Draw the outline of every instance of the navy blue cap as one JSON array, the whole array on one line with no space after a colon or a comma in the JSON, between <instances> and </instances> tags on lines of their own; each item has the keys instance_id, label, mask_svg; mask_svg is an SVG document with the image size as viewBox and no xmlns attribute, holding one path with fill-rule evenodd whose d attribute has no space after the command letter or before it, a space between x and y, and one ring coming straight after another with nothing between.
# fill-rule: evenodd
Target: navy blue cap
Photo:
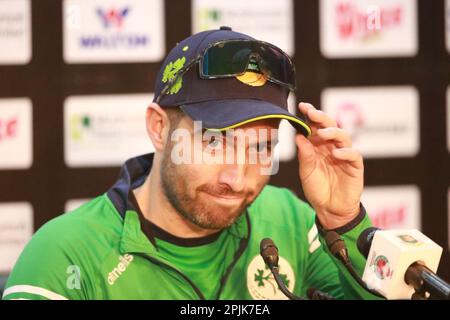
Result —
<instances>
[{"instance_id":1,"label":"navy blue cap","mask_svg":"<svg viewBox=\"0 0 450 320\"><path fill-rule=\"evenodd\" d=\"M246 123L262 119L273 118L286 119L303 135L307 136L312 132L304 120L288 111L287 102L289 90L285 87L266 80L263 85L255 86L233 77L214 79L200 79L198 66L193 66L183 76L181 80L176 81L170 90L160 97L159 106L164 107L179 107L191 118L195 121L202 121L203 127L208 129L223 130L234 128ZM248 35L232 31L230 27L221 27L220 29L201 32L193 35L178 43L170 52L164 61L156 79L155 90L155 101L170 80L177 71L199 56L211 44L224 40L256 40Z\"/></svg>"}]
</instances>

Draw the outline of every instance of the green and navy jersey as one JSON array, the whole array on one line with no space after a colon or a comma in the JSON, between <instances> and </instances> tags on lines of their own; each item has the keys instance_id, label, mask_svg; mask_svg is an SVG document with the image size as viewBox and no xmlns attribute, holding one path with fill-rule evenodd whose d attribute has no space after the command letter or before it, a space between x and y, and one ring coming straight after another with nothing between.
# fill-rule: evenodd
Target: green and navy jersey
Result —
<instances>
[{"instance_id":1,"label":"green and navy jersey","mask_svg":"<svg viewBox=\"0 0 450 320\"><path fill-rule=\"evenodd\" d=\"M341 263L330 254L316 225L316 217L313 209L287 189L267 185L243 215L231 226L213 235L197 239L185 239L174 237L144 219L135 199L132 190L143 184L150 171L153 159L153 155L145 155L128 160L123 166L118 181L104 194L92 200L74 211L66 213L48 222L36 232L20 256L8 280L3 299L285 299L259 253L260 240L270 237L279 248L281 277L289 289L297 295L304 296L310 286L341 299L376 299L354 281ZM361 275L366 261L356 248L356 240L362 231L372 225L362 206L361 212L350 224L336 230L346 242L351 260L357 272Z\"/></svg>"}]
</instances>

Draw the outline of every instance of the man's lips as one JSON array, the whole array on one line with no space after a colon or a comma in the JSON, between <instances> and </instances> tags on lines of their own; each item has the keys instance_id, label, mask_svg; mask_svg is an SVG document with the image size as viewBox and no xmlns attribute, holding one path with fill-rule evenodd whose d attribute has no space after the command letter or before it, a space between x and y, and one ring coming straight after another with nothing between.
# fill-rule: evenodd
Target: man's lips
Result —
<instances>
[{"instance_id":1,"label":"man's lips","mask_svg":"<svg viewBox=\"0 0 450 320\"><path fill-rule=\"evenodd\" d=\"M238 204L242 202L245 198L243 196L229 195L225 195L215 194L204 191L203 192L212 198L217 202L225 203L226 204L230 205L234 204Z\"/></svg>"}]
</instances>

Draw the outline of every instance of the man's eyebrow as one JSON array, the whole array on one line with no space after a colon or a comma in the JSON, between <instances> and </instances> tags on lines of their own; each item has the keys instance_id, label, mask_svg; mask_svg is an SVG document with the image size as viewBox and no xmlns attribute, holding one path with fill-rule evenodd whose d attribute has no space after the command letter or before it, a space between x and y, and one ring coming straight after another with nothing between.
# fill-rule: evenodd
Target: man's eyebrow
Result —
<instances>
[{"instance_id":1,"label":"man's eyebrow","mask_svg":"<svg viewBox=\"0 0 450 320\"><path fill-rule=\"evenodd\" d=\"M207 132L213 132L217 131L215 130L204 128L201 126L199 127L195 130L193 130L193 134L202 134L202 135L206 133Z\"/></svg>"},{"instance_id":2,"label":"man's eyebrow","mask_svg":"<svg viewBox=\"0 0 450 320\"><path fill-rule=\"evenodd\" d=\"M201 134L203 137L206 132L207 134L207 132L216 137L220 136L223 138L225 138L225 133L219 130L203 128L199 128L193 132L194 135L199 134Z\"/></svg>"}]
</instances>

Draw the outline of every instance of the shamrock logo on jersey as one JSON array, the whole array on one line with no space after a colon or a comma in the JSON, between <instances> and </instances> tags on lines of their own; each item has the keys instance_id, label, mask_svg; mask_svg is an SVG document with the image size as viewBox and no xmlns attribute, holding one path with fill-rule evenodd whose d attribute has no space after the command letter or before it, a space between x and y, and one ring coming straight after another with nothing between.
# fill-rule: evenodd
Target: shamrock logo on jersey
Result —
<instances>
[{"instance_id":1,"label":"shamrock logo on jersey","mask_svg":"<svg viewBox=\"0 0 450 320\"><path fill-rule=\"evenodd\" d=\"M276 282L269 268L266 266L264 270L261 269L257 269L257 273L254 274L254 280L258 283L258 287L263 287L266 285L264 284L269 284L273 289L274 294L276 294L277 286ZM280 273L280 277L284 284L288 287L289 285L289 281L287 275L285 274Z\"/></svg>"}]
</instances>

